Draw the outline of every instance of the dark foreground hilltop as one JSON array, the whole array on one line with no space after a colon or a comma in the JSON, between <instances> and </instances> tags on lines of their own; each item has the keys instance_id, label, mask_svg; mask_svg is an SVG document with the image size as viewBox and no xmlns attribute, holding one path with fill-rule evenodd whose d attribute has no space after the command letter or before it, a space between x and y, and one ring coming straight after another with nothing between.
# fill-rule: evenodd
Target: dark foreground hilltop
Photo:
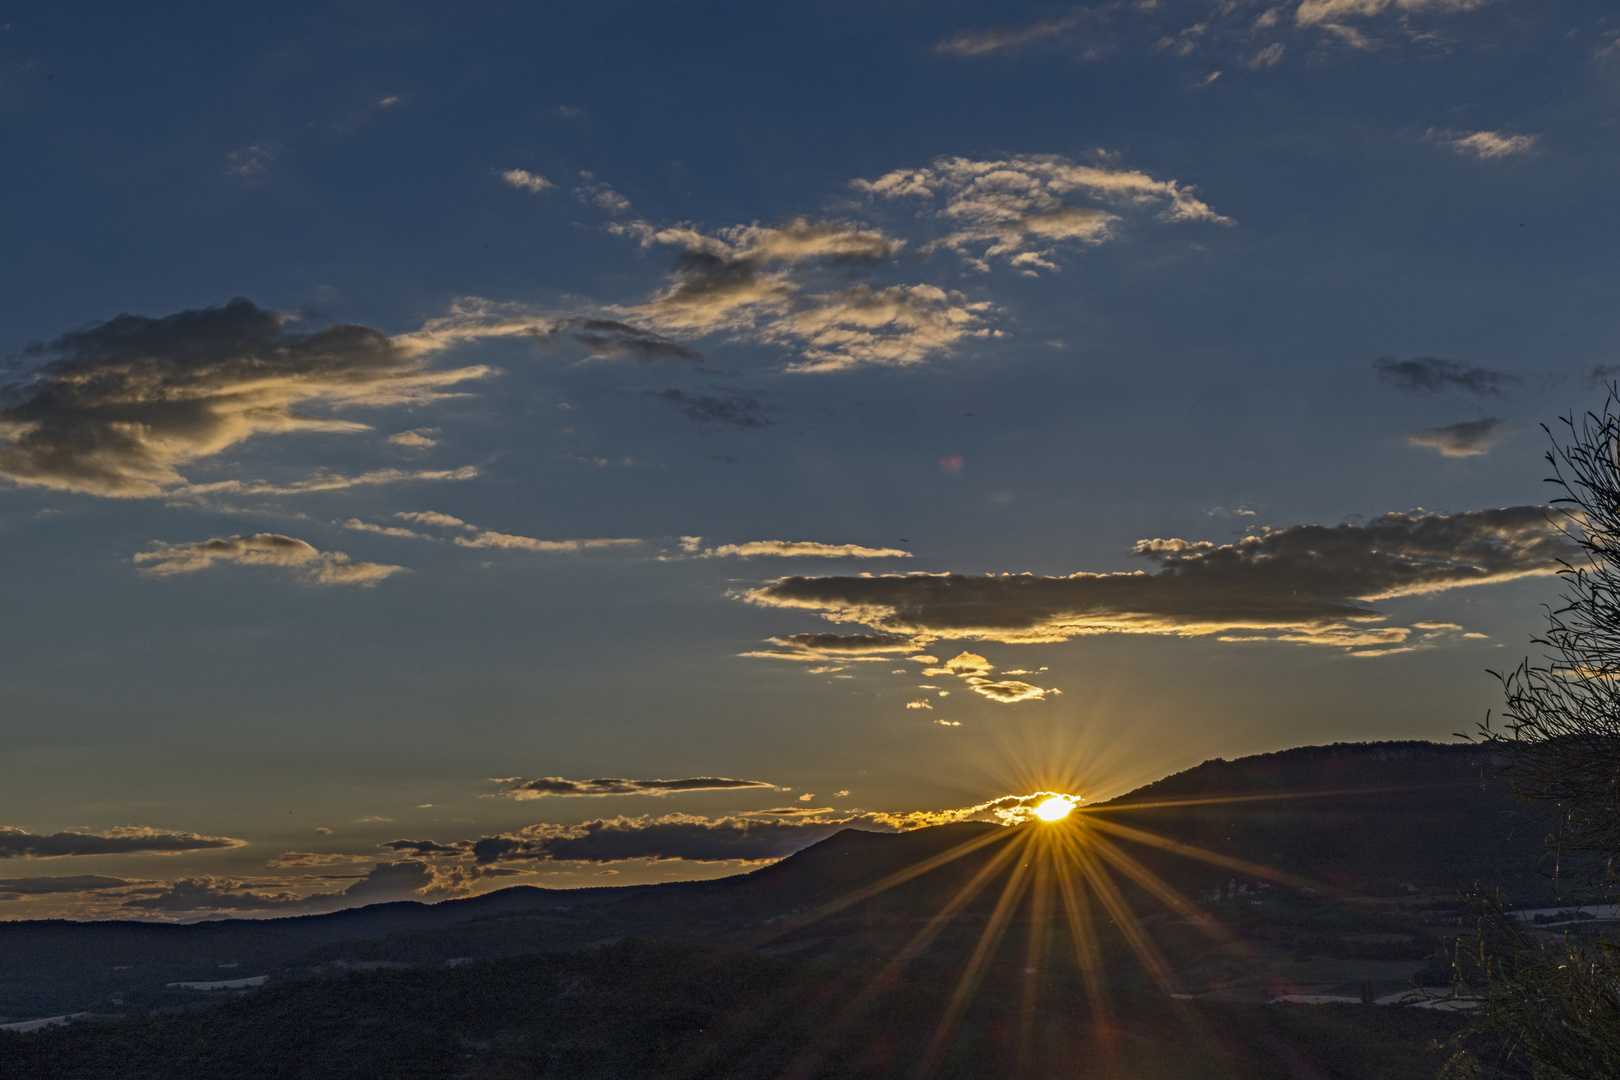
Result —
<instances>
[{"instance_id":1,"label":"dark foreground hilltop","mask_svg":"<svg viewBox=\"0 0 1620 1080\"><path fill-rule=\"evenodd\" d=\"M459 902L381 905L323 916L174 926L50 921L0 924L0 1011L17 1018L87 1010L128 1014L31 1034L0 1033L0 1078L387 1077L1178 1077L1432 1078L1444 1055L1429 1048L1459 1026L1453 1013L1377 1003L1448 982L1444 940L1466 920L1465 893L1500 888L1528 903L1551 903L1554 885L1538 871L1539 835L1478 749L1420 742L1313 747L1194 767L1056 826L951 825L899 835L846 831L757 873L682 885L563 891L518 887ZM268 981L253 992L187 991L166 983L213 978L224 964Z\"/></svg>"}]
</instances>

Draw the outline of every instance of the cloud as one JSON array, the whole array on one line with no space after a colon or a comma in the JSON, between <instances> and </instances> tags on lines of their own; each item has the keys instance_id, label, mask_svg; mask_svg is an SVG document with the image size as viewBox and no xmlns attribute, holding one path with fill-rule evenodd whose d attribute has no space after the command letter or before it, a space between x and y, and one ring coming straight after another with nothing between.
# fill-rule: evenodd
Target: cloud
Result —
<instances>
[{"instance_id":1,"label":"cloud","mask_svg":"<svg viewBox=\"0 0 1620 1080\"><path fill-rule=\"evenodd\" d=\"M384 526L365 522L351 517L343 523L343 528L348 530L366 532L400 538L433 539L439 539L407 528Z\"/></svg>"},{"instance_id":2,"label":"cloud","mask_svg":"<svg viewBox=\"0 0 1620 1080\"><path fill-rule=\"evenodd\" d=\"M439 440L432 437L440 433L440 428L420 428L391 434L387 441L392 444L413 449L427 449L437 445Z\"/></svg>"},{"instance_id":3,"label":"cloud","mask_svg":"<svg viewBox=\"0 0 1620 1080\"><path fill-rule=\"evenodd\" d=\"M226 481L185 485L166 494L179 498L205 499L215 495L291 495L344 490L358 487L410 482L464 481L479 476L477 467L463 466L456 469L412 471L391 468L372 470L356 475L335 474L321 471L303 480L280 484L262 482Z\"/></svg>"},{"instance_id":4,"label":"cloud","mask_svg":"<svg viewBox=\"0 0 1620 1080\"><path fill-rule=\"evenodd\" d=\"M1536 149L1541 136L1485 131L1466 133L1430 130L1429 137L1450 147L1457 153L1481 160L1490 160L1532 154Z\"/></svg>"},{"instance_id":5,"label":"cloud","mask_svg":"<svg viewBox=\"0 0 1620 1080\"><path fill-rule=\"evenodd\" d=\"M999 260L1028 273L1059 268L1052 258L1057 242L1091 246L1110 239L1122 213L1151 209L1161 221L1232 223L1195 196L1195 189L1173 180L1156 180L1144 172L1114 168L1110 156L1100 154L1095 165L1080 164L1060 155L1025 155L985 161L943 156L924 169L894 171L874 180L853 180L855 190L873 199L925 198L936 203L927 213L953 230L935 243L963 254L970 266L987 271L992 260ZM1067 201L1071 196L1089 200L1086 206Z\"/></svg>"},{"instance_id":6,"label":"cloud","mask_svg":"<svg viewBox=\"0 0 1620 1080\"><path fill-rule=\"evenodd\" d=\"M343 552L323 552L304 541L278 534L262 533L244 537L216 538L183 545L170 545L157 542L154 550L136 554L132 560L147 575L164 577L201 571L222 563L279 567L295 571L307 584L372 586L391 575L404 571L405 567L367 562L354 562Z\"/></svg>"},{"instance_id":7,"label":"cloud","mask_svg":"<svg viewBox=\"0 0 1620 1080\"><path fill-rule=\"evenodd\" d=\"M503 181L515 188L537 194L550 189L555 189L557 185L543 176L521 169L513 169L505 170L500 174Z\"/></svg>"},{"instance_id":8,"label":"cloud","mask_svg":"<svg viewBox=\"0 0 1620 1080\"><path fill-rule=\"evenodd\" d=\"M1411 445L1436 449L1445 457L1466 457L1486 454L1506 435L1517 429L1505 426L1500 418L1488 416L1477 420L1458 423L1442 427L1411 432L1407 437Z\"/></svg>"},{"instance_id":9,"label":"cloud","mask_svg":"<svg viewBox=\"0 0 1620 1080\"><path fill-rule=\"evenodd\" d=\"M696 558L773 556L780 557L841 558L865 558L912 557L912 553L901 549L875 548L852 544L834 545L815 542L800 542L773 540L723 545L706 549L698 548L699 537L682 537L683 549Z\"/></svg>"},{"instance_id":10,"label":"cloud","mask_svg":"<svg viewBox=\"0 0 1620 1080\"><path fill-rule=\"evenodd\" d=\"M0 878L0 898L83 892L96 892L148 883L143 881L98 875L76 875L70 876L16 878Z\"/></svg>"},{"instance_id":11,"label":"cloud","mask_svg":"<svg viewBox=\"0 0 1620 1080\"><path fill-rule=\"evenodd\" d=\"M972 639L1020 643L1050 642L1103 633L1141 633L1180 636L1219 636L1221 640L1272 640L1353 648L1398 645L1411 633L1407 628L1370 626L1386 617L1370 605L1379 601L1555 573L1561 559L1576 554L1572 543L1548 522L1545 507L1519 506L1446 515L1420 511L1387 514L1362 524L1294 526L1262 532L1226 545L1175 539L1139 541L1135 554L1161 564L1157 573L1077 573L1069 576L920 574L844 577L787 577L737 595L758 606L813 611L834 622L860 624L885 633L924 639Z\"/></svg>"},{"instance_id":12,"label":"cloud","mask_svg":"<svg viewBox=\"0 0 1620 1080\"><path fill-rule=\"evenodd\" d=\"M928 699L916 699L906 703L905 708L909 710L933 710L933 705Z\"/></svg>"},{"instance_id":13,"label":"cloud","mask_svg":"<svg viewBox=\"0 0 1620 1080\"><path fill-rule=\"evenodd\" d=\"M767 650L742 653L744 657L787 659L820 663L832 659L840 662L859 661L879 661L890 659L889 654L914 652L919 641L910 634L865 634L843 635L827 633L806 633L766 639L781 651ZM842 670L841 666L811 669L814 674Z\"/></svg>"},{"instance_id":14,"label":"cloud","mask_svg":"<svg viewBox=\"0 0 1620 1080\"><path fill-rule=\"evenodd\" d=\"M559 777L545 777L541 779L496 781L503 785L499 793L518 800L529 800L552 796L564 797L638 795L661 796L692 791L759 789L776 790L776 785L761 781L710 777L702 777L668 780L635 780L615 778L600 778L588 780L570 780Z\"/></svg>"},{"instance_id":15,"label":"cloud","mask_svg":"<svg viewBox=\"0 0 1620 1080\"><path fill-rule=\"evenodd\" d=\"M645 395L678 407L687 418L701 424L721 424L744 430L772 426L775 422L762 414L772 407L764 403L757 395L739 392L723 397L691 394L672 388L661 391L644 391Z\"/></svg>"},{"instance_id":16,"label":"cloud","mask_svg":"<svg viewBox=\"0 0 1620 1080\"><path fill-rule=\"evenodd\" d=\"M471 548L494 548L512 550L523 550L546 553L577 552L582 550L609 548L641 544L641 540L633 538L601 538L552 541L486 530L480 530L470 537L458 535L452 539L456 545Z\"/></svg>"},{"instance_id":17,"label":"cloud","mask_svg":"<svg viewBox=\"0 0 1620 1080\"><path fill-rule=\"evenodd\" d=\"M139 852L170 853L243 847L248 841L225 837L213 837L187 832L168 832L145 827L120 827L100 832L62 832L46 835L33 834L19 828L0 826L0 858L44 858L85 855L120 854Z\"/></svg>"},{"instance_id":18,"label":"cloud","mask_svg":"<svg viewBox=\"0 0 1620 1080\"><path fill-rule=\"evenodd\" d=\"M1043 700L1047 694L1055 692L1018 680L993 681L985 678L970 678L965 680L975 692L1000 703L1008 704L1034 700Z\"/></svg>"},{"instance_id":19,"label":"cloud","mask_svg":"<svg viewBox=\"0 0 1620 1080\"><path fill-rule=\"evenodd\" d=\"M497 338L524 338L549 348L569 341L584 347L594 359L630 359L645 363L664 361L703 362L703 354L653 331L610 318L540 311L520 303L499 303L476 297L456 298L448 314L428 320L420 330L397 336L393 341L414 353L429 354L466 342Z\"/></svg>"},{"instance_id":20,"label":"cloud","mask_svg":"<svg viewBox=\"0 0 1620 1080\"><path fill-rule=\"evenodd\" d=\"M1344 19L1373 17L1392 10L1403 15L1418 12L1431 12L1442 13L1464 11L1481 6L1489 0L1302 0L1295 13L1295 22L1300 25L1322 25L1329 27Z\"/></svg>"},{"instance_id":21,"label":"cloud","mask_svg":"<svg viewBox=\"0 0 1620 1080\"><path fill-rule=\"evenodd\" d=\"M612 214L618 214L631 208L630 201L607 184L596 180L591 172L581 171L580 176L583 183L574 189L575 196L582 202L593 205Z\"/></svg>"},{"instance_id":22,"label":"cloud","mask_svg":"<svg viewBox=\"0 0 1620 1080\"><path fill-rule=\"evenodd\" d=\"M291 319L238 298L222 307L188 310L158 319L124 314L28 348L25 357L46 360L19 383L0 390L0 475L19 483L110 497L156 497L189 486L177 466L218 454L255 436L301 432L352 432L368 430L364 424L294 411L295 404L322 403L333 408L419 404L445 397L454 385L493 374L489 367L429 370L422 354L371 328L340 323L307 334L291 330ZM202 485L209 490L252 490L252 484Z\"/></svg>"},{"instance_id":23,"label":"cloud","mask_svg":"<svg viewBox=\"0 0 1620 1080\"><path fill-rule=\"evenodd\" d=\"M547 540L483 529L450 515L428 511L396 513L394 517L433 527L460 530L473 534L451 537L456 546L478 549L524 550L547 553L557 553L629 546L644 542L636 538L600 538L557 540ZM349 519L343 526L348 529L404 538L435 540L440 538L405 528L390 527Z\"/></svg>"},{"instance_id":24,"label":"cloud","mask_svg":"<svg viewBox=\"0 0 1620 1080\"><path fill-rule=\"evenodd\" d=\"M421 524L446 528L456 528L475 531L475 527L460 519L446 514L430 511L422 512L400 512L395 514L395 518L417 522Z\"/></svg>"},{"instance_id":25,"label":"cloud","mask_svg":"<svg viewBox=\"0 0 1620 1080\"><path fill-rule=\"evenodd\" d=\"M275 869L340 865L369 861L372 856L328 853L295 852L289 851L282 854L266 862L265 867Z\"/></svg>"},{"instance_id":26,"label":"cloud","mask_svg":"<svg viewBox=\"0 0 1620 1080\"><path fill-rule=\"evenodd\" d=\"M800 277L810 272L892 260L905 243L859 222L799 219L778 226L746 225L705 232L689 224L660 229L642 221L617 227L619 234L636 237L645 246L657 244L681 247L668 288L629 310L660 330L673 334L700 335L724 332L741 339L799 349L802 358L786 367L790 372L826 372L866 365L907 366L920 363L969 336L989 336L980 323L991 306L930 285L852 285L820 293L809 292Z\"/></svg>"},{"instance_id":27,"label":"cloud","mask_svg":"<svg viewBox=\"0 0 1620 1080\"><path fill-rule=\"evenodd\" d=\"M1060 792L1039 792L1027 795L1008 795L968 807L895 813L876 811L846 813L802 807L780 807L742 817L709 818L683 814L600 819L573 825L540 824L476 841L472 847L479 865L531 860L604 864L631 860L762 861L781 858L850 826L871 831L904 831L961 821L982 821L1014 826L1034 819L1034 807L1053 795L1074 799Z\"/></svg>"},{"instance_id":28,"label":"cloud","mask_svg":"<svg viewBox=\"0 0 1620 1080\"><path fill-rule=\"evenodd\" d=\"M926 678L938 675L977 676L987 675L995 670L985 657L965 651L956 657L936 667L925 668L922 673Z\"/></svg>"},{"instance_id":29,"label":"cloud","mask_svg":"<svg viewBox=\"0 0 1620 1080\"><path fill-rule=\"evenodd\" d=\"M381 844L377 846L392 850L398 853L409 853L424 857L454 856L458 857L471 852L471 842L463 841L451 844L442 844L428 840L414 840L402 839Z\"/></svg>"},{"instance_id":30,"label":"cloud","mask_svg":"<svg viewBox=\"0 0 1620 1080\"><path fill-rule=\"evenodd\" d=\"M242 880L207 875L176 880L160 892L127 900L123 907L156 912L175 913L204 910L271 911L298 911L321 910L408 899L433 899L466 894L474 882L485 876L506 876L503 872L474 867L438 868L421 860L379 861L362 877L341 891L301 894L287 890L273 892L259 891Z\"/></svg>"},{"instance_id":31,"label":"cloud","mask_svg":"<svg viewBox=\"0 0 1620 1080\"><path fill-rule=\"evenodd\" d=\"M923 669L922 674L927 677L942 676L956 676L962 678L973 691L1000 703L1007 704L1044 699L1047 694L1054 694L1060 691L1045 689L1023 681L1006 679L997 682L989 677L996 669L983 655L965 651L937 666ZM949 696L949 691L941 691L940 696ZM929 707L912 704L907 707ZM922 687L926 689L937 689L937 687ZM1028 674L1021 671L1013 674Z\"/></svg>"},{"instance_id":32,"label":"cloud","mask_svg":"<svg viewBox=\"0 0 1620 1080\"><path fill-rule=\"evenodd\" d=\"M1008 51L1064 35L1079 23L1078 13L1057 18L1047 18L1022 27L1012 28L995 28L979 31L964 31L935 45L934 51L941 54L968 57L999 51Z\"/></svg>"},{"instance_id":33,"label":"cloud","mask_svg":"<svg viewBox=\"0 0 1620 1080\"><path fill-rule=\"evenodd\" d=\"M610 863L632 860L680 860L696 862L743 861L753 862L780 858L839 831L847 822L772 817L762 820L740 817L712 819L693 815L674 814L657 817L624 817L594 820L575 825L537 824L508 834L480 839L473 847L478 864L527 860Z\"/></svg>"},{"instance_id":34,"label":"cloud","mask_svg":"<svg viewBox=\"0 0 1620 1080\"><path fill-rule=\"evenodd\" d=\"M230 152L227 156L227 173L251 181L261 180L268 169L270 164L279 153L280 145L271 141L262 143L252 144L242 149Z\"/></svg>"},{"instance_id":35,"label":"cloud","mask_svg":"<svg viewBox=\"0 0 1620 1080\"><path fill-rule=\"evenodd\" d=\"M1446 359L1424 357L1402 360L1386 356L1371 362L1379 379L1398 390L1410 393L1436 393L1448 390L1458 390L1480 396L1501 396L1506 385L1524 382L1520 376Z\"/></svg>"}]
</instances>

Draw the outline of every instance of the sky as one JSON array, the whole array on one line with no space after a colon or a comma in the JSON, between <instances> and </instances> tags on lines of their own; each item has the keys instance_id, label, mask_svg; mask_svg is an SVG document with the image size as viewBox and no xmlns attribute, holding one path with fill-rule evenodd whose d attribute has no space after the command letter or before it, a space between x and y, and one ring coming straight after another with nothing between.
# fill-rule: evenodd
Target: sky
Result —
<instances>
[{"instance_id":1,"label":"sky","mask_svg":"<svg viewBox=\"0 0 1620 1080\"><path fill-rule=\"evenodd\" d=\"M848 828L1026 817L1035 791L1103 800L1200 761L1336 741L1451 738L1477 729L1554 601L1569 542L1548 524L1544 424L1602 406L1620 324L1613 178L1620 167L1620 13L1586 0L1123 0L1084 6L893 2L889 3L286 3L274 7L10 5L0 26L0 236L0 918L255 918L531 886L628 884L739 873Z\"/></svg>"}]
</instances>

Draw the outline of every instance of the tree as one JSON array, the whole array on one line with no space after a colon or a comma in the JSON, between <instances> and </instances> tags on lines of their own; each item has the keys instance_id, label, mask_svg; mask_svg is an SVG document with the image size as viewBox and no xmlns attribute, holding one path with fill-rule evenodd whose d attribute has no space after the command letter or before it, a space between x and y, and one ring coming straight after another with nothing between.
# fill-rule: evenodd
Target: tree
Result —
<instances>
[{"instance_id":1,"label":"tree","mask_svg":"<svg viewBox=\"0 0 1620 1080\"><path fill-rule=\"evenodd\" d=\"M1563 606L1549 610L1547 630L1533 641L1547 651L1539 663L1528 659L1499 678L1505 694L1504 726L1484 725L1484 741L1498 751L1517 795L1543 804L1555 882L1578 904L1613 902L1617 893L1616 856L1620 854L1620 414L1620 387L1612 386L1601 412L1562 418L1564 427L1547 456L1559 493L1549 515L1581 551L1560 570ZM1470 1034L1490 1030L1506 1041L1509 1053L1527 1059L1538 1078L1620 1078L1620 938L1570 927L1560 936L1530 928L1494 901L1483 903L1476 933L1458 941L1456 969L1460 993L1480 998L1482 1006ZM1464 1052L1447 1069L1458 1076L1481 1075L1481 1064Z\"/></svg>"}]
</instances>

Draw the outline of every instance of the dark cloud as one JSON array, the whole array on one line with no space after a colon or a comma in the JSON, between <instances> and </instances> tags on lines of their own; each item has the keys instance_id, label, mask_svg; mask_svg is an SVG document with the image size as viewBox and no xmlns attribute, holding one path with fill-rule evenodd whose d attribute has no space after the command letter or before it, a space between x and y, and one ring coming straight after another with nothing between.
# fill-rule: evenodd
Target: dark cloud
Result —
<instances>
[{"instance_id":1,"label":"dark cloud","mask_svg":"<svg viewBox=\"0 0 1620 1080\"><path fill-rule=\"evenodd\" d=\"M289 911L321 910L406 899L433 899L463 894L482 876L508 876L478 867L442 870L420 860L381 861L355 883L340 891L301 895L292 891L262 892L240 880L207 876L176 880L160 893L128 899L123 906L142 910L173 913L202 910Z\"/></svg>"},{"instance_id":2,"label":"dark cloud","mask_svg":"<svg viewBox=\"0 0 1620 1080\"><path fill-rule=\"evenodd\" d=\"M432 372L425 367L422 349L404 346L374 328L338 324L305 334L289 328L292 320L239 297L224 306L190 310L159 318L124 314L27 349L26 358L45 361L22 382L0 390L0 475L22 483L113 497L150 497L170 494L187 486L178 465L221 453L255 435L314 431L347 432L367 430L363 424L295 412L297 403L322 402L335 407L410 404L442 397L450 385L491 373L484 366Z\"/></svg>"},{"instance_id":3,"label":"dark cloud","mask_svg":"<svg viewBox=\"0 0 1620 1080\"><path fill-rule=\"evenodd\" d=\"M709 777L702 777L668 780L637 780L614 778L602 778L587 780L570 780L559 777L546 777L532 780L517 779L502 781L501 793L520 800L554 796L664 795L681 792L750 789L775 790L776 786L762 781Z\"/></svg>"},{"instance_id":4,"label":"dark cloud","mask_svg":"<svg viewBox=\"0 0 1620 1080\"><path fill-rule=\"evenodd\" d=\"M922 574L845 577L786 577L741 595L760 606L811 610L837 622L863 624L885 633L923 638L979 639L1018 643L1060 641L1083 635L1113 632L1222 636L1223 641L1263 637L1294 642L1358 647L1399 645L1411 633L1408 628L1368 626L1384 617L1369 604L1381 600L1557 572L1559 559L1575 554L1571 542L1548 522L1544 507L1522 506L1445 515L1422 512L1392 513L1362 524L1273 529L1227 545L1171 539L1140 541L1135 553L1162 564L1157 573L1077 573L1070 576Z\"/></svg>"},{"instance_id":5,"label":"dark cloud","mask_svg":"<svg viewBox=\"0 0 1620 1080\"><path fill-rule=\"evenodd\" d=\"M96 892L142 884L141 881L96 875L78 875L72 876L38 877L0 879L0 897L10 897L85 892Z\"/></svg>"},{"instance_id":6,"label":"dark cloud","mask_svg":"<svg viewBox=\"0 0 1620 1080\"><path fill-rule=\"evenodd\" d=\"M701 424L722 424L742 430L772 426L775 422L763 414L774 407L764 403L757 395L741 392L719 397L710 395L692 394L674 388L661 391L643 391L646 395L676 407L689 419Z\"/></svg>"},{"instance_id":7,"label":"dark cloud","mask_svg":"<svg viewBox=\"0 0 1620 1080\"><path fill-rule=\"evenodd\" d=\"M648 817L595 820L576 825L533 825L515 833L481 839L473 847L479 864L523 860L607 863L638 859L706 862L763 860L783 857L842 829L846 822L729 818L712 819L678 814L654 818Z\"/></svg>"},{"instance_id":8,"label":"dark cloud","mask_svg":"<svg viewBox=\"0 0 1620 1080\"><path fill-rule=\"evenodd\" d=\"M571 317L555 321L548 331L536 336L554 339L567 338L587 348L592 355L606 359L631 359L643 363L668 361L703 362L704 354L653 332L614 320L577 317Z\"/></svg>"},{"instance_id":9,"label":"dark cloud","mask_svg":"<svg viewBox=\"0 0 1620 1080\"><path fill-rule=\"evenodd\" d=\"M1402 360L1392 357L1382 357L1371 363L1378 377L1397 390L1410 393L1433 393L1456 390L1480 396L1501 396L1506 387L1524 382L1521 376L1440 358L1424 357Z\"/></svg>"},{"instance_id":10,"label":"dark cloud","mask_svg":"<svg viewBox=\"0 0 1620 1080\"><path fill-rule=\"evenodd\" d=\"M46 835L33 834L15 827L0 827L0 858L32 857L39 858L84 855L119 854L138 852L177 852L242 847L247 841L232 838L203 836L195 833L169 832L143 827L122 827L99 832L62 832Z\"/></svg>"},{"instance_id":11,"label":"dark cloud","mask_svg":"<svg viewBox=\"0 0 1620 1080\"><path fill-rule=\"evenodd\" d=\"M457 856L466 854L470 849L470 843L465 841L448 844L442 844L428 840L414 840L402 839L377 845L400 853L409 853L424 857L441 856Z\"/></svg>"},{"instance_id":12,"label":"dark cloud","mask_svg":"<svg viewBox=\"0 0 1620 1080\"><path fill-rule=\"evenodd\" d=\"M153 550L136 554L132 559L144 574L163 577L197 572L221 564L271 566L291 570L304 582L315 585L352 585L368 587L406 568L395 565L353 561L345 552L320 551L305 541L278 534L263 533L249 536L235 536L177 545L157 543Z\"/></svg>"},{"instance_id":13,"label":"dark cloud","mask_svg":"<svg viewBox=\"0 0 1620 1080\"><path fill-rule=\"evenodd\" d=\"M1500 417L1485 417L1480 419L1409 433L1408 440L1412 445L1433 448L1445 457L1464 457L1482 455L1488 452L1504 437L1517 429L1506 425Z\"/></svg>"}]
</instances>

